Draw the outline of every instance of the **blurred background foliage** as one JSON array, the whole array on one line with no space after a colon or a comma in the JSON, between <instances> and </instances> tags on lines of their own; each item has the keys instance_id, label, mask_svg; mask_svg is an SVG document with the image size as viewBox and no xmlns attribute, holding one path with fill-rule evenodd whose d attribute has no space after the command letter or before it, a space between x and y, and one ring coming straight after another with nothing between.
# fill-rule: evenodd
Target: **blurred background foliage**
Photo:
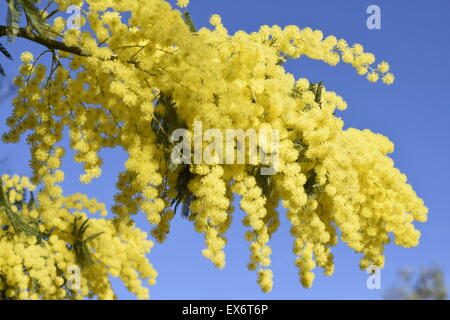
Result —
<instances>
[{"instance_id":1,"label":"blurred background foliage","mask_svg":"<svg viewBox=\"0 0 450 320\"><path fill-rule=\"evenodd\" d=\"M404 268L399 270L398 274L398 278L394 286L388 289L384 296L385 300L444 300L448 299L448 290L445 284L445 279L444 274L440 267L436 265L426 268L421 268L418 272L410 268Z\"/></svg>"}]
</instances>

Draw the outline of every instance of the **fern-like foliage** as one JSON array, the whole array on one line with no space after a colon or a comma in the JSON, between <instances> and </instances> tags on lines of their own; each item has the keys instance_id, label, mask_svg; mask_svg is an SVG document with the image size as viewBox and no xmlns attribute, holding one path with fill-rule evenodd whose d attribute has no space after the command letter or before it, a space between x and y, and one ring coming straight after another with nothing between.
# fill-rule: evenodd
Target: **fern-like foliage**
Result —
<instances>
[{"instance_id":1,"label":"fern-like foliage","mask_svg":"<svg viewBox=\"0 0 450 320\"><path fill-rule=\"evenodd\" d=\"M78 223L81 219L81 217L75 217L74 222L72 233L74 240L72 248L75 252L76 257L78 265L83 269L87 268L94 264L95 262L87 245L89 241L93 240L102 234L103 232L96 233L86 238L84 235L89 226L88 222L89 220L88 218L80 224Z\"/></svg>"},{"instance_id":2,"label":"fern-like foliage","mask_svg":"<svg viewBox=\"0 0 450 320\"><path fill-rule=\"evenodd\" d=\"M27 25L31 27L33 31L34 31L42 35L48 35L49 28L44 19L41 12L37 6L40 0L6 0L8 5L7 14L7 26L10 27L8 31L8 41L12 42L17 35L22 14L24 15L27 21Z\"/></svg>"},{"instance_id":3,"label":"fern-like foliage","mask_svg":"<svg viewBox=\"0 0 450 320\"><path fill-rule=\"evenodd\" d=\"M182 204L181 211L182 216L186 218L190 216L191 211L190 210L190 206L195 197L189 189L188 186L189 182L196 176L192 173L190 171L189 165L184 164L182 169L179 173L175 189L176 188L177 196L172 200L171 205L174 205L174 209L175 213L180 204Z\"/></svg>"},{"instance_id":4,"label":"fern-like foliage","mask_svg":"<svg viewBox=\"0 0 450 320\"><path fill-rule=\"evenodd\" d=\"M23 11L26 16L29 23L39 34L46 35L48 31L48 26L44 19L43 20L42 12L38 9L37 4L41 1L39 0L21 0L21 4L23 9Z\"/></svg>"},{"instance_id":5,"label":"fern-like foliage","mask_svg":"<svg viewBox=\"0 0 450 320\"><path fill-rule=\"evenodd\" d=\"M8 42L12 42L14 38L17 34L20 21L21 13L22 8L20 0L7 0L8 9L7 10L7 26L11 28L9 31L8 36Z\"/></svg>"},{"instance_id":6,"label":"fern-like foliage","mask_svg":"<svg viewBox=\"0 0 450 320\"><path fill-rule=\"evenodd\" d=\"M13 209L14 205L20 212L25 204L30 208L28 209L32 209L36 206L35 202L34 197L32 192L30 192L30 200L26 204L26 191L23 192L23 198L21 201L17 201L13 203L9 203L9 192L12 190L7 190L7 192L3 191L1 180L0 181L0 208L5 214L11 225L14 230L10 230L9 226L6 225L2 226L3 230L7 230L13 232L17 234L23 233L29 236L34 236L40 241L49 237L49 234L45 234L39 231L39 225L40 221L35 219L27 219L22 216Z\"/></svg>"},{"instance_id":7,"label":"fern-like foliage","mask_svg":"<svg viewBox=\"0 0 450 320\"><path fill-rule=\"evenodd\" d=\"M189 12L185 11L183 15L183 19L188 26L191 32L193 33L197 32L196 28L190 15Z\"/></svg>"},{"instance_id":8,"label":"fern-like foliage","mask_svg":"<svg viewBox=\"0 0 450 320\"><path fill-rule=\"evenodd\" d=\"M309 90L313 92L315 96L315 102L321 106L322 104L322 92L324 88L323 83L323 81L318 82L320 83L312 83L310 86Z\"/></svg>"},{"instance_id":9,"label":"fern-like foliage","mask_svg":"<svg viewBox=\"0 0 450 320\"><path fill-rule=\"evenodd\" d=\"M25 17L27 22L27 26L29 26L33 32L37 32L39 35L48 36L50 28L43 17L41 10L37 6L40 0L6 0L7 4L7 10L6 23L8 27L7 32L8 42L12 43L19 31L19 26L21 21L22 13ZM0 52L9 59L12 59L11 55L0 42ZM5 71L0 63L0 73L2 76L6 76Z\"/></svg>"},{"instance_id":10,"label":"fern-like foliage","mask_svg":"<svg viewBox=\"0 0 450 320\"><path fill-rule=\"evenodd\" d=\"M188 188L188 183L196 176L190 170L190 165L183 163L174 163L171 154L174 147L174 143L170 140L170 136L173 131L180 128L186 128L186 124L180 120L177 114L175 106L176 104L169 94L161 93L158 96L153 120L151 125L156 137L156 143L164 150L165 158L168 164L167 169L169 172L177 174L177 179L175 187L176 195L173 199L167 199L174 208L175 213L181 204L181 215L186 218L191 216L190 206L195 197ZM167 198L167 178L163 185L166 186L162 192L162 197Z\"/></svg>"}]
</instances>

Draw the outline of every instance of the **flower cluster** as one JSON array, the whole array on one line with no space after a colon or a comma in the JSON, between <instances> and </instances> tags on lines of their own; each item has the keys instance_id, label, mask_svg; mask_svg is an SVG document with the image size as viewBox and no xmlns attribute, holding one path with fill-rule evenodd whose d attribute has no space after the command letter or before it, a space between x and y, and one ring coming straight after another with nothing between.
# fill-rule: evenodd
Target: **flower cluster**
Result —
<instances>
[{"instance_id":1,"label":"flower cluster","mask_svg":"<svg viewBox=\"0 0 450 320\"><path fill-rule=\"evenodd\" d=\"M335 115L336 109L343 110L348 106L343 99L320 83L295 78L282 66L287 59L297 59L303 56L322 61L332 66L342 62L352 65L359 74L374 82L381 78L387 85L395 81L386 61L375 66L375 57L359 44L349 45L346 41L309 28L265 26L252 33L240 31L231 36L217 14L210 19L213 28L195 29L189 16L173 9L164 0L128 1L104 0L86 0L86 28L67 30L55 38L73 50L52 50L52 65L48 69L28 52L22 55L23 64L15 80L18 90L13 112L7 121L10 129L3 137L4 142L17 142L26 133L32 156L33 184L44 183L45 189L39 199L45 231L54 227L69 233L72 217L62 203L77 204L80 199L62 197L62 189L56 185L65 175L58 169L66 150L60 145L65 127L69 130L71 148L76 151L74 159L84 165L84 173L80 178L84 184L100 176L103 161L98 153L104 148L122 147L128 154L124 172L119 173L113 211L120 221L127 221L130 215L144 212L149 222L156 226L151 233L162 242L170 231L170 222L179 203L199 233L204 233L206 246L202 254L220 268L225 266L225 233L231 222L233 192L241 196L240 206L247 214L242 223L249 228L245 237L250 243L251 258L248 267L258 272L258 283L266 293L272 289L272 279L269 241L279 224L279 202L286 208L294 242L293 249L302 285L312 286L315 266L322 267L327 275L332 275L334 267L331 249L340 239L362 255L361 267L384 265L383 249L393 234L396 244L407 247L417 245L420 233L413 227L413 221L426 221L427 209L387 155L394 150L388 139L367 130L343 129L343 121ZM169 157L173 144L168 137L181 124L193 132L194 121L201 121L204 129L278 130L280 134L279 161L276 175L262 176L263 161L253 164L174 164ZM144 295L137 283L136 267L142 275L153 279L153 271L143 260L129 257L146 251L149 247L142 234L122 223L120 236L136 242L125 250L126 242L107 237L115 233L106 220L96 220L91 229L105 233L92 241L96 254L105 263L91 267L101 274L120 275L134 291ZM101 296L112 296L105 279L91 274L90 279ZM69 249L64 249L61 241L60 249L67 265L76 259ZM62 32L65 22L60 16L53 23L56 32ZM55 0L62 10L79 0ZM185 7L189 1L178 1L179 7ZM257 149L266 149L262 143L258 143ZM16 279L10 267L7 274ZM19 279L30 277L19 272Z\"/></svg>"},{"instance_id":2,"label":"flower cluster","mask_svg":"<svg viewBox=\"0 0 450 320\"><path fill-rule=\"evenodd\" d=\"M11 299L80 299L96 297L103 299L115 299L109 276L119 277L130 291L136 294L138 298L145 299L149 297L148 289L142 283L141 279L147 279L149 284L154 284L157 274L148 261L146 255L152 247L152 242L148 241L146 233L136 228L125 219L89 219L84 211L93 214L100 213L105 216L105 205L80 194L68 196L49 196L46 191L39 192L37 197L40 201L35 200L32 193L29 202L25 199L27 192L35 190L35 186L25 177L3 175L1 179L0 193L0 298ZM46 202L51 215L41 207L40 202Z\"/></svg>"}]
</instances>

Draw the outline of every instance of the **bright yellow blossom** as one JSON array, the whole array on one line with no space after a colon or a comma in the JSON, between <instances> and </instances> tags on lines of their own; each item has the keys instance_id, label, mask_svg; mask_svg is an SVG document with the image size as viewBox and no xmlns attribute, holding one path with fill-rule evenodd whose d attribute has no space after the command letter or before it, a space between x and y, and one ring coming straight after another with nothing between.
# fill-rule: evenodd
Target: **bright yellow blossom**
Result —
<instances>
[{"instance_id":1,"label":"bright yellow blossom","mask_svg":"<svg viewBox=\"0 0 450 320\"><path fill-rule=\"evenodd\" d=\"M141 284L142 279L153 285L157 274L146 257L152 246L145 233L133 227L130 216L142 212L153 227L151 233L158 242L164 241L170 232L170 223L177 211L186 216L196 231L203 234L205 243L202 254L218 268L225 268L226 232L231 225L234 195L239 195L250 255L248 268L257 272L259 285L264 292L271 292L272 282L270 239L279 226L279 203L285 208L293 241L293 252L301 283L305 287L312 286L317 266L330 276L334 270L332 249L341 240L361 255L360 268L385 265L384 246L392 240L399 246L410 247L418 244L420 233L414 226L415 221L426 222L428 210L388 155L393 152L393 144L385 137L367 130L345 129L343 121L334 111L348 108L344 99L321 83L303 78L297 79L283 67L286 60L304 57L334 66L343 61L373 83L381 77L385 84L393 84L394 77L385 61L375 67L375 56L359 44L351 45L346 41L310 28L265 26L254 32L239 31L230 35L217 14L210 18L211 28L196 29L189 17L162 0L132 1L86 0L86 28L62 30L64 21L55 19L51 41L58 41L58 48L51 51L54 63L48 70L28 52L21 54L22 65L14 82L18 87L13 111L7 121L10 130L3 135L3 142L18 142L25 133L30 147L32 176L30 181L7 176L1 179L11 201L20 199L20 190L43 187L36 197L38 207L30 209L12 204L11 211L0 209L0 223L11 227L0 230L0 275L6 275L7 281L0 279L0 288L10 298L83 298L91 292L103 299L115 298L107 276L119 276L128 288L140 298L148 298L148 292ZM61 166L65 151L61 143L67 130L75 161L83 165L82 183L88 183L101 175L104 161L117 161L100 157L102 149L119 147L127 153L123 171L118 175L112 211L116 216L113 220L90 219L86 235L95 237L85 245L94 250L91 259L77 257L72 247L76 241L67 234L78 233L77 221L86 221L86 212L106 214L105 206L80 194L65 197L58 185L64 178ZM194 130L196 122L201 122L203 130L214 129L224 136L227 129L253 130L277 129L280 139L276 174L267 176L261 173L267 164L259 157L255 163L219 164L215 153L211 163L194 160L211 148ZM189 164L171 161L174 144L169 135L177 128L187 128L197 149ZM85 263L79 292L73 292L61 286L67 267ZM14 231L12 216L19 216L31 227L38 217L38 225L21 232ZM55 0L62 10L81 1ZM257 141L256 148L268 153L267 143ZM179 0L178 7L186 7L189 1ZM39 289L32 288L33 280L40 283ZM248 152L252 146L246 145L239 147Z\"/></svg>"},{"instance_id":2,"label":"bright yellow blossom","mask_svg":"<svg viewBox=\"0 0 450 320\"><path fill-rule=\"evenodd\" d=\"M27 51L26 51L21 54L20 58L23 63L30 63L33 59L33 54Z\"/></svg>"}]
</instances>

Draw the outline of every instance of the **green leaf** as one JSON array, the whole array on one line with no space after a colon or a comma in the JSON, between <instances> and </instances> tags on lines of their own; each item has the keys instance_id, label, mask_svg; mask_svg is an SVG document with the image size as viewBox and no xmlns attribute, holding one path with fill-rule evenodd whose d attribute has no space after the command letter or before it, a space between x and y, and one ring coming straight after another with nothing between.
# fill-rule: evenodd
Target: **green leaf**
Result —
<instances>
[{"instance_id":1,"label":"green leaf","mask_svg":"<svg viewBox=\"0 0 450 320\"><path fill-rule=\"evenodd\" d=\"M8 7L7 14L7 26L11 28L9 29L11 30L8 34L8 42L12 42L14 38L17 34L20 21L21 13L21 2L18 0L7 0Z\"/></svg>"},{"instance_id":2,"label":"green leaf","mask_svg":"<svg viewBox=\"0 0 450 320\"><path fill-rule=\"evenodd\" d=\"M177 182L175 188L177 192L176 197L172 200L171 205L175 205L174 210L176 212L179 205L182 204L182 208L181 212L184 217L188 217L190 213L190 207L191 203L194 199L194 196L188 187L189 182L196 176L190 171L189 166L185 164L183 168L178 175Z\"/></svg>"},{"instance_id":3,"label":"green leaf","mask_svg":"<svg viewBox=\"0 0 450 320\"><path fill-rule=\"evenodd\" d=\"M74 225L72 235L74 238L73 248L76 256L77 262L82 269L85 269L89 267L94 264L94 260L91 255L91 253L87 245L87 242L91 241L101 235L103 232L97 233L86 238L84 238L84 234L89 226L88 224L89 218L87 218L78 228L78 222L82 217L75 217L74 221Z\"/></svg>"},{"instance_id":4,"label":"green leaf","mask_svg":"<svg viewBox=\"0 0 450 320\"><path fill-rule=\"evenodd\" d=\"M322 102L322 92L324 88L323 84L324 82L325 81L321 81L317 83L311 83L309 89L310 91L314 93L315 97L315 102L321 106Z\"/></svg>"},{"instance_id":5,"label":"green leaf","mask_svg":"<svg viewBox=\"0 0 450 320\"><path fill-rule=\"evenodd\" d=\"M193 22L189 13L189 12L185 11L183 15L183 18L185 22L188 26L191 32L193 33L197 32L196 28Z\"/></svg>"},{"instance_id":6,"label":"green leaf","mask_svg":"<svg viewBox=\"0 0 450 320\"><path fill-rule=\"evenodd\" d=\"M28 25L30 25L33 29L35 31L42 35L48 35L49 26L43 18L39 9L36 5L39 3L39 0L6 0L8 5L7 14L7 23L8 27L10 27L8 35L8 41L12 42L17 35L21 18L22 13L26 16Z\"/></svg>"},{"instance_id":7,"label":"green leaf","mask_svg":"<svg viewBox=\"0 0 450 320\"><path fill-rule=\"evenodd\" d=\"M33 192L30 192L30 199L27 205L28 209L31 210L36 207L36 205L34 197Z\"/></svg>"},{"instance_id":8,"label":"green leaf","mask_svg":"<svg viewBox=\"0 0 450 320\"><path fill-rule=\"evenodd\" d=\"M4 46L0 43L0 52L4 55L9 59L12 60L12 56L11 55Z\"/></svg>"},{"instance_id":9,"label":"green leaf","mask_svg":"<svg viewBox=\"0 0 450 320\"><path fill-rule=\"evenodd\" d=\"M189 217L189 216L191 212L190 208L193 200L195 199L195 196L190 192L189 191L182 205L182 209L181 212L182 216L186 218Z\"/></svg>"},{"instance_id":10,"label":"green leaf","mask_svg":"<svg viewBox=\"0 0 450 320\"><path fill-rule=\"evenodd\" d=\"M44 20L42 18L40 10L35 6L39 3L39 0L20 0L24 12L33 28L42 35L46 35L47 34L48 26Z\"/></svg>"}]
</instances>

